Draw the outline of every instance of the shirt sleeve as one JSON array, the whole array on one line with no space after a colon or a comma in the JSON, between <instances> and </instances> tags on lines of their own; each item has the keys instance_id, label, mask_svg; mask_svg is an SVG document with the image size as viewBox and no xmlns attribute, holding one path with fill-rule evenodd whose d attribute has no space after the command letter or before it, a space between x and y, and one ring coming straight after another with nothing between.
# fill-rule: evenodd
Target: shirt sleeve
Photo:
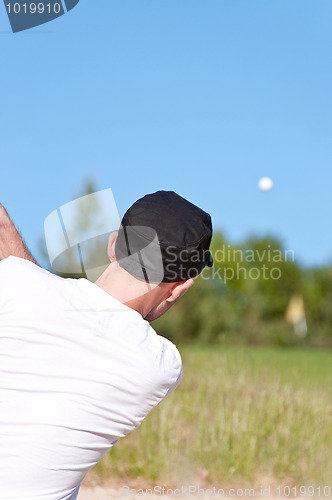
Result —
<instances>
[{"instance_id":1,"label":"shirt sleeve","mask_svg":"<svg viewBox=\"0 0 332 500\"><path fill-rule=\"evenodd\" d=\"M10 264L10 258L7 258L0 261L0 311L2 308L3 300L6 288L7 281L8 277L8 271Z\"/></svg>"},{"instance_id":2,"label":"shirt sleeve","mask_svg":"<svg viewBox=\"0 0 332 500\"><path fill-rule=\"evenodd\" d=\"M179 384L182 378L182 366L181 368L178 377L176 380L171 386L168 390L165 396L166 397L174 391Z\"/></svg>"},{"instance_id":3,"label":"shirt sleeve","mask_svg":"<svg viewBox=\"0 0 332 500\"><path fill-rule=\"evenodd\" d=\"M168 339L162 338L164 346L163 353L163 359L165 379L164 382L167 389L164 397L165 397L172 393L179 384L181 380L182 376L182 362L180 354L176 346L171 342Z\"/></svg>"}]
</instances>

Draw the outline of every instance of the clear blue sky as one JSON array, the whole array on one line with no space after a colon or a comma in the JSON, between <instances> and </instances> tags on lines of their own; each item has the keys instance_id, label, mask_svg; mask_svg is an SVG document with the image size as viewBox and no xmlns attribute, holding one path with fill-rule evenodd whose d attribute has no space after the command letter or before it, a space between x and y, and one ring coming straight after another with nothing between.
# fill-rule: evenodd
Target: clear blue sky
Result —
<instances>
[{"instance_id":1,"label":"clear blue sky","mask_svg":"<svg viewBox=\"0 0 332 500\"><path fill-rule=\"evenodd\" d=\"M0 5L0 56L1 60L0 163L1 173L0 198L21 230L28 245L38 258L37 241L43 231L43 220L52 210L71 200L80 189L85 178L93 175L100 189L111 187L121 215L139 197L159 189L174 190L211 213L215 228L221 229L235 243L250 234L273 233L281 238L286 248L293 249L298 262L308 265L322 265L332 261L332 242L330 220L332 195L332 2L327 0L116 0L81 0L71 12L43 26L17 34L11 33L4 5ZM269 193L258 192L257 180L266 175L273 178L276 187Z\"/></svg>"}]
</instances>

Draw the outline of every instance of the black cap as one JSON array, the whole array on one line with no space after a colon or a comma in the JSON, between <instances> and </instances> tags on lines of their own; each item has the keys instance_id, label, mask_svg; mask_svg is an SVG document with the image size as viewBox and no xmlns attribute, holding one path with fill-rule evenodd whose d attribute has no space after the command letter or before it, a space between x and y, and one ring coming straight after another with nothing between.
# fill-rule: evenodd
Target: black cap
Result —
<instances>
[{"instance_id":1,"label":"black cap","mask_svg":"<svg viewBox=\"0 0 332 500\"><path fill-rule=\"evenodd\" d=\"M162 282L169 283L182 281L197 276L205 266L212 267L213 261L209 248L212 236L212 225L210 215L172 191L160 191L147 195L134 203L125 214L121 223L115 249L115 254L120 266L137 278L150 282Z\"/></svg>"}]
</instances>

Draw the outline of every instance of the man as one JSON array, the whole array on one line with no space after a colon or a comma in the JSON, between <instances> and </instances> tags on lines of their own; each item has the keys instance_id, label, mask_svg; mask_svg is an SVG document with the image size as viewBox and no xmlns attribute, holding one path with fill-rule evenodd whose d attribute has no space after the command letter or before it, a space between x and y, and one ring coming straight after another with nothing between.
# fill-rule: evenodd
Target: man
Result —
<instances>
[{"instance_id":1,"label":"man","mask_svg":"<svg viewBox=\"0 0 332 500\"><path fill-rule=\"evenodd\" d=\"M171 342L156 334L148 322L164 314L192 285L194 277L207 265L213 265L209 249L212 233L210 216L173 192L159 191L137 201L124 215L118 234L110 234L108 249L110 264L95 284L84 279L63 279L37 266L3 208L0 217L0 291L0 500L74 500L85 475L119 439L138 427L148 412L177 386L181 377L181 359L177 349Z\"/></svg>"}]
</instances>

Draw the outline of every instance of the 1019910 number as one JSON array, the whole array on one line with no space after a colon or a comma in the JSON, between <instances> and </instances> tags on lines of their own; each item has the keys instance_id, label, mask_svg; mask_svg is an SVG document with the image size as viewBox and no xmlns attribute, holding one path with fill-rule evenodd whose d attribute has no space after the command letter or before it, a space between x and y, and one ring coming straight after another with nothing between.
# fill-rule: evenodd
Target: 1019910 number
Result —
<instances>
[{"instance_id":1,"label":"1019910 number","mask_svg":"<svg viewBox=\"0 0 332 500\"><path fill-rule=\"evenodd\" d=\"M8 14L13 14L11 13L18 14L42 14L44 13L49 14L53 13L58 15L61 11L61 3L56 3L53 5L50 3L44 5L43 3L33 3L29 4L25 3L24 4L14 3L15 4L8 3L6 5Z\"/></svg>"}]
</instances>

